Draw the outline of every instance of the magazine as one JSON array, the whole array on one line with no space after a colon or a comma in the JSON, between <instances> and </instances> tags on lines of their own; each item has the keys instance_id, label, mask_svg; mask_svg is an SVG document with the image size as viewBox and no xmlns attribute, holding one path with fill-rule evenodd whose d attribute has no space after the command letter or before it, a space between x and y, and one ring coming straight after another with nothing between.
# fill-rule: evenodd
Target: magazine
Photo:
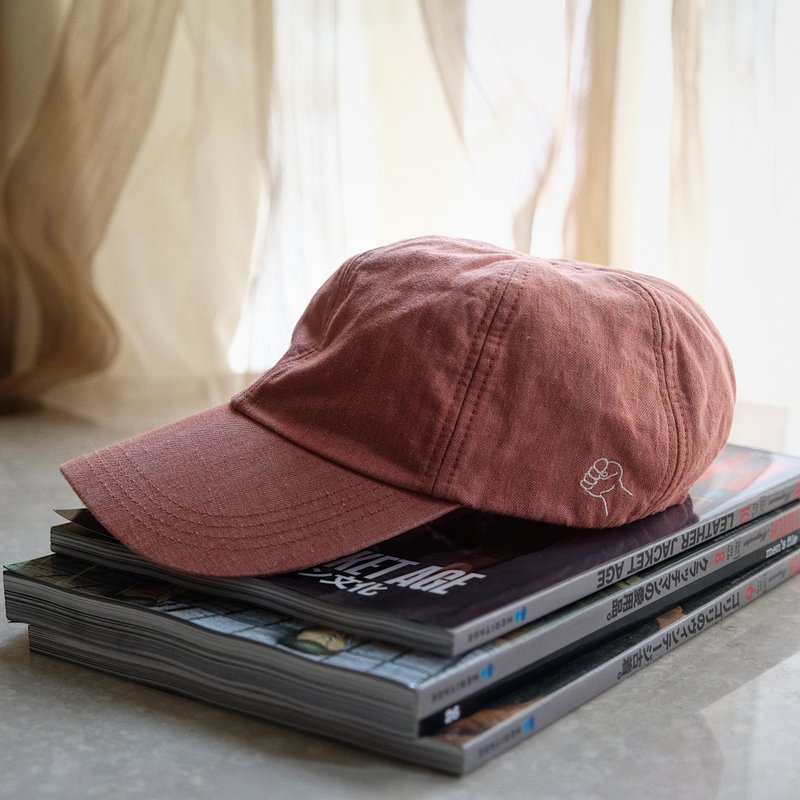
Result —
<instances>
[{"instance_id":1,"label":"magazine","mask_svg":"<svg viewBox=\"0 0 800 800\"><path fill-rule=\"evenodd\" d=\"M800 503L796 503L701 547L592 595L458 657L434 655L355 636L236 601L215 599L168 582L115 571L60 555L12 566L8 569L23 579L41 582L42 586L18 585L14 575L5 577L9 616L14 617L18 595L42 597L49 603L48 619L67 613L66 625L72 625L72 614L102 616L109 630L129 631L132 616L139 625L147 625L142 608L171 618L170 634L192 657L223 658L252 665L254 674L270 674L270 692L290 697L313 683L319 710L354 715L366 726L379 719L382 728L404 736L428 733L484 704L489 698L576 652L657 614L706 587L799 543ZM59 602L69 610L57 609L48 585L58 587ZM341 708L343 684L348 692L346 707ZM37 623L38 618L22 617L18 620ZM105 605L90 602L101 597Z\"/></svg>"},{"instance_id":2,"label":"magazine","mask_svg":"<svg viewBox=\"0 0 800 800\"><path fill-rule=\"evenodd\" d=\"M270 577L204 578L164 570L124 548L84 509L59 513L85 529L84 537L65 536L68 531L58 525L52 530L51 549L141 574L159 577L216 596L246 601L358 635L444 655L458 655L508 633L584 597L703 544L800 498L800 459L728 444L695 486L685 502L643 520L613 529L584 531L475 512L457 512L368 549L300 572Z\"/></svg>"},{"instance_id":3,"label":"magazine","mask_svg":"<svg viewBox=\"0 0 800 800\"><path fill-rule=\"evenodd\" d=\"M100 615L76 612L71 626L51 612L72 589L58 587L55 574L50 600L19 595L12 604L18 617L30 618L29 638L31 650L69 660L129 679L314 732L372 750L454 774L467 773L522 742L598 694L625 679L800 571L800 551L796 547L687 600L683 604L534 678L433 735L416 737L398 736L347 719L320 713L313 693L301 692L293 698L269 693L267 676L254 676L248 663L216 658L197 658L167 631L159 632L148 609L154 598L135 591L136 598L146 600L139 613L148 619L115 637Z\"/></svg>"}]
</instances>

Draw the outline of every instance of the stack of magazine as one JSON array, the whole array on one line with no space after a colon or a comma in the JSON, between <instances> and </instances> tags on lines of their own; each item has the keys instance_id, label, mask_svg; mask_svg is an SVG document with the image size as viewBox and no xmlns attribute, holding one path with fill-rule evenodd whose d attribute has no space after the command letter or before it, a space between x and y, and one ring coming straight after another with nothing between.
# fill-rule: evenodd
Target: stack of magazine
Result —
<instances>
[{"instance_id":1,"label":"stack of magazine","mask_svg":"<svg viewBox=\"0 0 800 800\"><path fill-rule=\"evenodd\" d=\"M800 571L800 459L728 444L683 503L639 522L604 531L573 530L474 512L458 512L369 549L300 572L270 577L211 579L169 572L132 553L106 532L85 508L63 512L51 532L51 555L6 567L4 579L8 618L28 624L30 649L134 680L320 734L454 774L465 774L519 743L604 690L611 687Z\"/></svg>"}]
</instances>

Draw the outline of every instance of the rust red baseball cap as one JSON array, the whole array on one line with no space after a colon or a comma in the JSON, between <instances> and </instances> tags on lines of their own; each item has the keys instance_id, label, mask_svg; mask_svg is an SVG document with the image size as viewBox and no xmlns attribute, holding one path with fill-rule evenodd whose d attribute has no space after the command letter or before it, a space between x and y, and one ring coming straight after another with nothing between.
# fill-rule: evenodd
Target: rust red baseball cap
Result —
<instances>
[{"instance_id":1,"label":"rust red baseball cap","mask_svg":"<svg viewBox=\"0 0 800 800\"><path fill-rule=\"evenodd\" d=\"M645 517L684 500L689 490L724 444L730 429L735 390L732 362L718 331L701 308L678 288L658 278L574 261L543 259L470 240L428 237L399 242L352 257L319 289L296 326L289 350L273 368L226 404L68 462L61 470L89 510L121 541L144 557L170 568L203 575L269 574L306 567L369 546L462 506L580 528L607 528Z\"/></svg>"}]
</instances>

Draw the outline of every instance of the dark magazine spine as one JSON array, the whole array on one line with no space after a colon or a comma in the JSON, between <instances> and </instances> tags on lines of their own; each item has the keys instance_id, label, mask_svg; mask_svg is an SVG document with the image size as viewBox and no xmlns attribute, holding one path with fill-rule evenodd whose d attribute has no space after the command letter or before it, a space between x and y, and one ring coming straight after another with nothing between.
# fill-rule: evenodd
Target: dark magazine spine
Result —
<instances>
[{"instance_id":1,"label":"dark magazine spine","mask_svg":"<svg viewBox=\"0 0 800 800\"><path fill-rule=\"evenodd\" d=\"M530 595L452 630L452 655L458 655L515 630L530 622L652 566L699 546L788 504L800 498L800 481L794 478L773 489L742 502L656 543L645 546L625 556L608 562L543 591Z\"/></svg>"},{"instance_id":2,"label":"dark magazine spine","mask_svg":"<svg viewBox=\"0 0 800 800\"><path fill-rule=\"evenodd\" d=\"M639 671L753 600L779 585L800 571L800 556L796 547L784 555L748 572L736 583L715 596L713 591L703 594L699 604L688 602L676 611L677 620L670 622L671 615L663 615L656 630L601 663L594 663L589 659L584 670L553 690L525 704L512 694L507 703L514 706L514 713L502 722L494 725L463 742L465 773L473 770L536 733L599 694ZM448 729L436 736L447 740Z\"/></svg>"},{"instance_id":3,"label":"dark magazine spine","mask_svg":"<svg viewBox=\"0 0 800 800\"><path fill-rule=\"evenodd\" d=\"M800 504L795 504L783 511L770 515L762 521L748 525L692 555L685 555L634 579L621 582L614 589L575 603L572 607L532 624L527 634L520 632L514 644L507 647L488 650L484 659L471 661L461 670L451 672L425 686L425 694L420 699L420 733L432 733L479 708L489 700L582 650L608 639L658 614L691 596L731 578L800 543Z\"/></svg>"}]
</instances>

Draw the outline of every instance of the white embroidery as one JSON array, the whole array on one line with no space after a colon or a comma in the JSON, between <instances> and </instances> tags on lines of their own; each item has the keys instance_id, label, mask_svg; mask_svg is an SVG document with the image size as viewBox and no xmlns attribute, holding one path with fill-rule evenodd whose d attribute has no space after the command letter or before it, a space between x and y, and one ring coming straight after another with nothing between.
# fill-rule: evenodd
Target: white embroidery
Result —
<instances>
[{"instance_id":1,"label":"white embroidery","mask_svg":"<svg viewBox=\"0 0 800 800\"><path fill-rule=\"evenodd\" d=\"M622 481L623 475L623 469L618 462L603 457L596 460L586 472L580 482L581 486L586 493L602 500L606 516L609 514L606 496L618 486L623 491L630 496L634 495L624 485Z\"/></svg>"}]
</instances>

